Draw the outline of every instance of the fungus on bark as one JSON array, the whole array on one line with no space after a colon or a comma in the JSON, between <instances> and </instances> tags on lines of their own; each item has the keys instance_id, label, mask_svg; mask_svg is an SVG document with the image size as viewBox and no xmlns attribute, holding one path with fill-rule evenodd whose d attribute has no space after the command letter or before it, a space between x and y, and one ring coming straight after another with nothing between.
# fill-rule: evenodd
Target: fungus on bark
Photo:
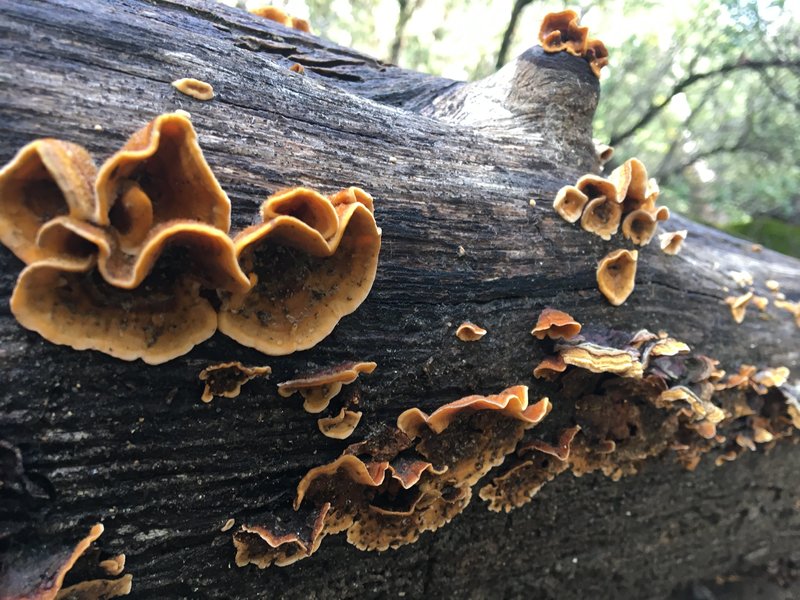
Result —
<instances>
[{"instance_id":1,"label":"fungus on bark","mask_svg":"<svg viewBox=\"0 0 800 600\"><path fill-rule=\"evenodd\" d=\"M612 305L618 306L624 303L634 289L638 254L636 250L630 251L621 249L610 252L599 262L596 275L599 289Z\"/></svg>"},{"instance_id":2,"label":"fungus on bark","mask_svg":"<svg viewBox=\"0 0 800 600\"><path fill-rule=\"evenodd\" d=\"M560 355L546 357L534 368L533 373L534 377L546 379L550 380L555 378L566 370L567 366L563 359Z\"/></svg>"},{"instance_id":3,"label":"fungus on bark","mask_svg":"<svg viewBox=\"0 0 800 600\"><path fill-rule=\"evenodd\" d=\"M730 296L725 299L725 303L729 305L733 317L736 323L741 324L745 317L747 305L750 303L755 294L751 291L739 296Z\"/></svg>"},{"instance_id":4,"label":"fungus on bark","mask_svg":"<svg viewBox=\"0 0 800 600\"><path fill-rule=\"evenodd\" d=\"M303 65L299 63L295 63L290 66L289 70L298 74L303 75L305 74L305 69Z\"/></svg>"},{"instance_id":5,"label":"fungus on bark","mask_svg":"<svg viewBox=\"0 0 800 600\"><path fill-rule=\"evenodd\" d=\"M198 376L201 381L206 383L201 397L202 401L208 403L215 397L235 398L240 394L242 385L257 377L271 374L270 366L256 367L247 367L238 361L233 361L209 366L202 370Z\"/></svg>"},{"instance_id":6,"label":"fungus on bark","mask_svg":"<svg viewBox=\"0 0 800 600\"><path fill-rule=\"evenodd\" d=\"M13 159L0 170L0 241L24 262L29 264L49 255L36 245L36 239L40 228L48 221L56 217L66 215L76 219L94 219L97 215L93 190L96 168L90 154L81 146L59 140L47 138L33 141L20 149Z\"/></svg>"},{"instance_id":7,"label":"fungus on bark","mask_svg":"<svg viewBox=\"0 0 800 600\"><path fill-rule=\"evenodd\" d=\"M659 242L661 250L666 254L671 255L675 255L679 253L688 234L688 230L679 230L672 232L666 232L659 235Z\"/></svg>"},{"instance_id":8,"label":"fungus on bark","mask_svg":"<svg viewBox=\"0 0 800 600\"><path fill-rule=\"evenodd\" d=\"M581 330L581 324L574 320L572 316L562 311L551 308L546 308L541 311L536 324L531 331L531 335L542 341L546 337L553 339L563 339L568 340L573 338L579 334Z\"/></svg>"},{"instance_id":9,"label":"fungus on bark","mask_svg":"<svg viewBox=\"0 0 800 600\"><path fill-rule=\"evenodd\" d=\"M588 196L574 186L564 186L559 191L553 203L554 208L562 218L571 223L575 223L579 220L588 201Z\"/></svg>"},{"instance_id":10,"label":"fungus on bark","mask_svg":"<svg viewBox=\"0 0 800 600\"><path fill-rule=\"evenodd\" d=\"M583 57L585 52L589 27L579 27L579 18L577 13L571 9L560 12L547 14L542 21L538 36L540 44L546 52L558 52L564 50L575 56Z\"/></svg>"},{"instance_id":11,"label":"fungus on bark","mask_svg":"<svg viewBox=\"0 0 800 600\"><path fill-rule=\"evenodd\" d=\"M350 411L343 407L337 415L333 417L323 418L317 419L318 427L322 434L329 438L338 439L346 439L352 434L362 418L362 412L358 411Z\"/></svg>"},{"instance_id":12,"label":"fungus on bark","mask_svg":"<svg viewBox=\"0 0 800 600\"><path fill-rule=\"evenodd\" d=\"M286 27L305 32L310 32L310 25L307 20L289 15L285 11L280 8L272 6L247 9L251 14L274 21Z\"/></svg>"},{"instance_id":13,"label":"fungus on bark","mask_svg":"<svg viewBox=\"0 0 800 600\"><path fill-rule=\"evenodd\" d=\"M471 342L477 341L486 335L487 331L481 327L471 322L467 321L459 326L456 331L456 335L460 341Z\"/></svg>"},{"instance_id":14,"label":"fungus on bark","mask_svg":"<svg viewBox=\"0 0 800 600\"><path fill-rule=\"evenodd\" d=\"M590 200L592 200L603 197L612 202L621 202L616 185L613 181L594 174L586 174L579 178L574 186ZM622 194L625 194L623 189Z\"/></svg>"},{"instance_id":15,"label":"fungus on bark","mask_svg":"<svg viewBox=\"0 0 800 600\"><path fill-rule=\"evenodd\" d=\"M590 201L586 206L581 217L581 226L584 230L595 234L607 241L618 231L619 226L622 213L622 206L614 200L604 196L601 196Z\"/></svg>"},{"instance_id":16,"label":"fungus on bark","mask_svg":"<svg viewBox=\"0 0 800 600\"><path fill-rule=\"evenodd\" d=\"M339 394L343 386L353 383L361 373L369 374L373 372L378 365L374 362L347 362L309 374L300 378L283 382L278 384L278 393L283 397L289 397L298 391L304 399L304 408L308 413L315 414L322 412L327 408L332 398Z\"/></svg>"},{"instance_id":17,"label":"fungus on bark","mask_svg":"<svg viewBox=\"0 0 800 600\"><path fill-rule=\"evenodd\" d=\"M179 92L194 98L198 100L205 101L213 99L215 95L212 85L206 82L192 78L182 78L172 82L171 85L176 88Z\"/></svg>"},{"instance_id":18,"label":"fungus on bark","mask_svg":"<svg viewBox=\"0 0 800 600\"><path fill-rule=\"evenodd\" d=\"M127 595L131 590L133 576L129 574L114 580L105 579L104 575L119 575L124 567L124 556L109 573L108 566L90 564L86 553L104 531L103 525L98 523L91 528L87 536L74 545L60 545L49 543L40 546L30 545L8 554L0 570L0 596L5 600L51 600L77 598L111 598ZM65 577L79 561L86 566L85 572L98 577L95 579L85 580L63 588Z\"/></svg>"},{"instance_id":19,"label":"fungus on bark","mask_svg":"<svg viewBox=\"0 0 800 600\"><path fill-rule=\"evenodd\" d=\"M101 225L109 225L124 237L133 225L133 217L119 200L134 185L139 187L141 192L152 205L153 226L177 219L188 219L209 225L227 233L230 226L230 201L214 176L203 155L190 120L184 115L175 112L160 115L130 137L124 146L101 166L96 181L97 213L94 221ZM144 198L140 196L136 205L144 204Z\"/></svg>"},{"instance_id":20,"label":"fungus on bark","mask_svg":"<svg viewBox=\"0 0 800 600\"><path fill-rule=\"evenodd\" d=\"M602 68L608 65L609 59L609 54L607 49L603 42L598 39L591 38L587 40L584 53L584 57L587 61L592 71L596 77L600 77Z\"/></svg>"},{"instance_id":21,"label":"fungus on bark","mask_svg":"<svg viewBox=\"0 0 800 600\"><path fill-rule=\"evenodd\" d=\"M271 196L261 207L262 223L246 229L234 238L236 253L242 268L254 284L248 292L223 295L219 318L219 330L242 344L272 355L283 355L312 347L330 334L342 317L355 311L368 295L375 278L382 235L371 211L372 199L363 191L345 190L328 199L307 188L297 188Z\"/></svg>"},{"instance_id":22,"label":"fungus on bark","mask_svg":"<svg viewBox=\"0 0 800 600\"><path fill-rule=\"evenodd\" d=\"M622 232L624 237L631 240L634 244L642 246L649 244L657 228L657 220L655 215L651 212L644 209L638 209L627 214L622 223Z\"/></svg>"},{"instance_id":23,"label":"fungus on bark","mask_svg":"<svg viewBox=\"0 0 800 600\"><path fill-rule=\"evenodd\" d=\"M565 364L575 366L596 373L612 373L623 377L640 379L643 375L643 365L638 359L639 355L635 351L610 347L584 341L579 343L571 344L558 344L556 349L561 359Z\"/></svg>"}]
</instances>

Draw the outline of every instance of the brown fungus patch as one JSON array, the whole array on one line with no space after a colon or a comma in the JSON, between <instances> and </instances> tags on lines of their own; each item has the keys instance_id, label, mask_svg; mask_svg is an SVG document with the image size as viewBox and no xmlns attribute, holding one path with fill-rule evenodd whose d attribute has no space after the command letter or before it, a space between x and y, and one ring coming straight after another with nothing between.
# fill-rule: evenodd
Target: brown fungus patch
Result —
<instances>
[{"instance_id":1,"label":"brown fungus patch","mask_svg":"<svg viewBox=\"0 0 800 600\"><path fill-rule=\"evenodd\" d=\"M369 206L359 201L334 203L304 187L270 197L262 207L263 223L246 229L234 238L236 254L243 269L254 284L245 294L223 294L219 318L220 331L240 343L271 355L283 355L312 347L330 334L342 317L355 311L368 295L376 275L381 235Z\"/></svg>"},{"instance_id":2,"label":"brown fungus patch","mask_svg":"<svg viewBox=\"0 0 800 600\"><path fill-rule=\"evenodd\" d=\"M633 291L635 284L635 279L638 256L637 250L630 251L622 249L609 252L598 264L596 276L599 290L608 300L612 305L617 306L623 304Z\"/></svg>"},{"instance_id":3,"label":"brown fungus patch","mask_svg":"<svg viewBox=\"0 0 800 600\"><path fill-rule=\"evenodd\" d=\"M181 93L202 101L207 101L213 99L215 95L214 90L212 85L206 82L192 78L182 78L172 82L171 85L177 89Z\"/></svg>"},{"instance_id":4,"label":"brown fungus patch","mask_svg":"<svg viewBox=\"0 0 800 600\"><path fill-rule=\"evenodd\" d=\"M318 427L321 433L327 437L335 439L346 439L352 434L362 418L362 412L358 411L350 411L343 407L337 415L333 417L321 418L317 421Z\"/></svg>"},{"instance_id":5,"label":"brown fungus patch","mask_svg":"<svg viewBox=\"0 0 800 600\"><path fill-rule=\"evenodd\" d=\"M353 383L361 373L370 374L376 369L378 363L370 362L351 362L343 363L278 384L278 393L283 397L289 397L295 393L299 393L304 399L304 408L308 413L315 414L322 412L327 408L332 398L339 394L343 386Z\"/></svg>"},{"instance_id":6,"label":"brown fungus patch","mask_svg":"<svg viewBox=\"0 0 800 600\"><path fill-rule=\"evenodd\" d=\"M242 385L257 377L271 374L270 366L256 367L248 367L237 361L233 361L209 366L202 370L198 376L201 381L206 383L201 397L202 401L208 403L215 397L235 398L240 394Z\"/></svg>"},{"instance_id":7,"label":"brown fungus patch","mask_svg":"<svg viewBox=\"0 0 800 600\"><path fill-rule=\"evenodd\" d=\"M124 360L140 359L149 364L160 364L187 353L191 348L212 336L217 327L217 316L213 306L201 294L201 285L196 279L179 271L176 267L160 269L149 276L134 290L121 290L106 283L95 268L95 257L45 259L28 266L20 275L10 301L11 311L22 326L36 332L52 343L67 345L77 350L93 349Z\"/></svg>"},{"instance_id":8,"label":"brown fungus patch","mask_svg":"<svg viewBox=\"0 0 800 600\"><path fill-rule=\"evenodd\" d=\"M131 184L136 183L152 204L152 217L154 225L174 220L188 219L209 225L227 233L230 226L231 203L214 176L202 153L190 120L180 113L167 113L157 117L130 137L124 146L101 166L96 179L97 214L94 221L102 225L109 225L123 235L132 225L133 217L119 201Z\"/></svg>"},{"instance_id":9,"label":"brown fungus patch","mask_svg":"<svg viewBox=\"0 0 800 600\"><path fill-rule=\"evenodd\" d=\"M610 240L612 235L616 234L618 230L622 213L622 208L620 204L608 198L601 196L590 201L585 208L581 218L581 227L586 231L597 235L606 241Z\"/></svg>"},{"instance_id":10,"label":"brown fungus patch","mask_svg":"<svg viewBox=\"0 0 800 600\"><path fill-rule=\"evenodd\" d=\"M688 230L679 230L672 232L666 232L659 235L659 244L662 251L666 254L671 255L675 255L679 253L688 234Z\"/></svg>"},{"instance_id":11,"label":"brown fungus patch","mask_svg":"<svg viewBox=\"0 0 800 600\"><path fill-rule=\"evenodd\" d=\"M90 155L83 147L56 139L38 139L24 146L9 163L0 170L0 242L27 264L48 256L47 252L37 246L36 237L43 224L56 217L67 215L76 219L93 219L97 217L93 188L96 172L96 168Z\"/></svg>"},{"instance_id":12,"label":"brown fungus patch","mask_svg":"<svg viewBox=\"0 0 800 600\"><path fill-rule=\"evenodd\" d=\"M553 203L553 206L557 213L565 220L571 223L575 223L580 219L584 209L589 199L587 195L574 186L564 186L559 190Z\"/></svg>"},{"instance_id":13,"label":"brown fungus patch","mask_svg":"<svg viewBox=\"0 0 800 600\"><path fill-rule=\"evenodd\" d=\"M120 564L110 572L101 565L91 565L92 558L100 553L96 551L89 552L95 542L102 534L104 529L102 524L96 524L90 530L87 536L74 545L47 544L40 546L28 545L20 550L6 555L0 571L0 593L3 600L43 600L112 598L127 595L131 590L132 578L130 574L111 580L103 578L107 575L119 575L124 567L124 556ZM97 579L86 580L64 587L65 576L77 565L84 567L83 571L97 577Z\"/></svg>"},{"instance_id":14,"label":"brown fungus patch","mask_svg":"<svg viewBox=\"0 0 800 600\"><path fill-rule=\"evenodd\" d=\"M566 51L572 55L582 57L585 52L588 33L588 27L580 27L578 14L572 10L566 10L561 12L547 14L541 24L538 36L539 41L544 50L551 53L562 51Z\"/></svg>"},{"instance_id":15,"label":"brown fungus patch","mask_svg":"<svg viewBox=\"0 0 800 600\"><path fill-rule=\"evenodd\" d=\"M304 32L310 32L310 25L307 20L289 15L282 8L271 6L262 7L247 9L252 14L276 22L286 27L295 29Z\"/></svg>"},{"instance_id":16,"label":"brown fungus patch","mask_svg":"<svg viewBox=\"0 0 800 600\"><path fill-rule=\"evenodd\" d=\"M546 337L553 339L563 339L568 340L573 338L579 334L581 330L581 324L574 320L572 316L565 312L551 308L544 308L540 314L536 324L531 331L531 335L542 341Z\"/></svg>"},{"instance_id":17,"label":"brown fungus patch","mask_svg":"<svg viewBox=\"0 0 800 600\"><path fill-rule=\"evenodd\" d=\"M472 342L477 341L486 335L487 331L481 327L471 322L467 321L458 326L456 333L456 337L460 340L466 342Z\"/></svg>"}]
</instances>

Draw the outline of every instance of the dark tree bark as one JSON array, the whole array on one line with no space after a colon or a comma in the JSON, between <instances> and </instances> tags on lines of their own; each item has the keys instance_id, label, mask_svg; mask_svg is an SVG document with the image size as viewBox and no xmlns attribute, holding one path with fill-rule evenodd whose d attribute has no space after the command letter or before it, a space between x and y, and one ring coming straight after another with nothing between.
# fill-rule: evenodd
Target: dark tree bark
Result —
<instances>
[{"instance_id":1,"label":"dark tree bark","mask_svg":"<svg viewBox=\"0 0 800 600\"><path fill-rule=\"evenodd\" d=\"M125 552L135 598L324 597L432 597L659 598L697 581L732 575L759 578L769 565L779 565L796 595L800 526L797 447L785 442L717 468L710 459L688 473L667 452L649 460L637 475L615 482L595 472L578 479L566 474L545 486L532 503L507 515L488 512L478 498L449 525L393 552L359 552L339 536L328 538L315 556L287 568L235 568L230 533L218 531L228 518L248 522L290 504L297 482L310 468L333 460L347 443L323 438L298 400L278 397L274 385L310 368L351 360L375 360L379 369L361 382L364 417L353 442L410 407L433 408L466 395L495 393L513 384L529 384L532 399L549 393L555 409L537 431L551 437L566 420L575 399L530 375L545 351L529 332L543 306L564 309L586 325L629 332L663 329L734 373L742 363L800 369L797 327L787 313L772 306L735 324L723 299L737 289L728 272L751 272L757 293L766 294L764 280L777 279L789 300L800 297L800 262L673 216L668 229L689 229L687 245L677 258L662 254L655 243L640 250L636 289L623 307L611 307L596 289L595 263L623 242L601 240L561 220L550 206L557 189L596 167L590 127L600 88L585 61L531 48L489 79L466 84L409 72L206 0L19 0L0 4L0 162L34 138L53 136L83 144L100 159L114 152L132 132L157 115L180 108L190 111L204 154L233 203L233 232L255 222L261 200L276 189L303 184L327 193L355 184L372 193L384 239L377 279L367 301L312 350L270 358L218 334L179 359L156 367L54 345L18 325L7 304L22 263L0 248L0 439L21 451L29 492L17 492L22 476L5 469L0 496L4 552L50 540L78 540L94 522L104 522L103 552ZM273 377L248 382L239 398L202 403L198 373L209 364L231 360L273 367ZM170 81L190 76L213 83L218 97L203 103L177 93ZM480 343L463 344L453 334L461 320L474 320L490 331ZM296 61L306 66L305 78L287 70Z\"/></svg>"}]
</instances>

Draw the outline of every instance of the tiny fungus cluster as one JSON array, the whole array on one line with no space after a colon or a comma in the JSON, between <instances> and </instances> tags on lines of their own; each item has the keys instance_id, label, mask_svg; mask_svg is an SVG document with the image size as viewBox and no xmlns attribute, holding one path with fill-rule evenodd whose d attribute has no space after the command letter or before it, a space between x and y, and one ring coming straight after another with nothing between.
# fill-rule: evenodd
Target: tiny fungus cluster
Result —
<instances>
[{"instance_id":1,"label":"tiny fungus cluster","mask_svg":"<svg viewBox=\"0 0 800 600\"><path fill-rule=\"evenodd\" d=\"M667 220L670 214L668 208L656 204L660 191L654 178L648 179L646 168L638 159L632 158L613 170L607 178L592 174L583 175L575 184L562 187L557 194L553 204L555 210L566 222L575 223L579 220L583 229L595 234L608 241L617 233L621 224L623 237L640 247L649 244L655 234L658 222ZM599 289L612 305L618 306L624 303L634 288L638 251L620 249L611 252L598 263L597 280ZM678 253L687 234L684 230L662 234L659 239L661 248L665 253L673 255Z\"/></svg>"},{"instance_id":2,"label":"tiny fungus cluster","mask_svg":"<svg viewBox=\"0 0 800 600\"><path fill-rule=\"evenodd\" d=\"M132 575L127 574L120 577L125 567L125 554L113 556L101 552L94 544L104 531L103 525L98 523L93 526L86 537L73 546L52 544L30 545L5 555L3 564L0 568L0 597L6 600L27 600L107 599L128 595L132 587Z\"/></svg>"},{"instance_id":3,"label":"tiny fungus cluster","mask_svg":"<svg viewBox=\"0 0 800 600\"><path fill-rule=\"evenodd\" d=\"M727 273L738 286L746 291L738 295L732 295L725 298L725 302L729 307L734 320L738 325L744 321L748 306L752 305L763 314L771 302L768 295L757 295L752 275L744 271L731 271ZM780 310L789 312L794 319L796 325L800 328L800 302L791 301L787 300L785 294L780 291L780 282L770 279L764 282L764 286L771 296L773 305ZM728 291L727 287L723 289Z\"/></svg>"},{"instance_id":4,"label":"tiny fungus cluster","mask_svg":"<svg viewBox=\"0 0 800 600\"><path fill-rule=\"evenodd\" d=\"M210 366L202 370L199 375L199 379L205 383L205 387L201 397L202 401L207 403L212 401L214 397L236 398L240 394L242 385L256 377L269 375L272 369L268 366L258 367L247 367L237 361L233 361Z\"/></svg>"},{"instance_id":5,"label":"tiny fungus cluster","mask_svg":"<svg viewBox=\"0 0 800 600\"><path fill-rule=\"evenodd\" d=\"M291 16L282 9L274 6L268 6L248 9L251 14L274 21L286 27L295 29L304 32L310 32L310 25L307 20L300 18Z\"/></svg>"},{"instance_id":6,"label":"tiny fungus cluster","mask_svg":"<svg viewBox=\"0 0 800 600\"><path fill-rule=\"evenodd\" d=\"M80 146L54 139L39 139L27 145L0 172L0 241L26 263L11 299L11 310L20 323L51 341L78 349L94 349L125 360L141 359L150 364L162 363L184 354L218 330L243 344L276 356L312 347L331 333L340 319L355 310L367 296L376 275L381 233L374 220L372 198L359 188L348 188L328 197L306 188L294 188L269 197L261 207L261 222L229 238L231 204L205 160L188 116L177 112L159 116L137 132L97 170L89 153ZM207 291L216 292L220 301L211 300Z\"/></svg>"},{"instance_id":7,"label":"tiny fungus cluster","mask_svg":"<svg viewBox=\"0 0 800 600\"><path fill-rule=\"evenodd\" d=\"M595 76L600 77L601 69L608 64L608 52L602 41L588 37L588 27L580 27L579 22L579 16L574 10L567 10L560 12L547 14L541 24L539 34L539 41L542 47L546 52L553 53L563 51L586 60Z\"/></svg>"}]
</instances>

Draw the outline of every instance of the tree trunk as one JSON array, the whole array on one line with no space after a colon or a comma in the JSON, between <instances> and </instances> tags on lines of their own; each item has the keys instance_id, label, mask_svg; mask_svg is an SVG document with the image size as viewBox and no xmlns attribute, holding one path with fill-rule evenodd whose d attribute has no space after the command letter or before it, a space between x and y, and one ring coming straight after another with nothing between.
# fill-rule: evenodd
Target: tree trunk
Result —
<instances>
[{"instance_id":1,"label":"tree trunk","mask_svg":"<svg viewBox=\"0 0 800 600\"><path fill-rule=\"evenodd\" d=\"M533 47L488 79L467 84L410 72L213 2L200 0L14 0L0 5L0 161L34 138L55 137L82 144L98 158L108 156L152 117L181 108L190 112L205 156L233 204L232 232L256 222L260 202L276 189L304 185L327 194L354 184L372 193L383 240L377 277L367 301L313 349L279 357L264 356L219 334L168 364L151 366L55 345L18 325L7 304L23 263L0 248L0 439L21 451L24 471L1 470L0 548L11 556L53 540L76 542L98 521L107 530L97 543L104 553L125 553L135 598L328 597L666 597L695 581L736 575L760 581L769 565L779 565L790 594L800 591L796 571L800 522L797 447L785 440L720 467L706 457L692 473L680 466L668 448L640 463L637 475L614 481L597 471L578 478L564 474L545 486L530 504L508 514L490 513L476 492L470 506L446 526L394 551L361 553L341 536L329 536L315 555L288 568L236 568L227 519L253 524L289 507L298 481L312 467L333 461L347 445L416 406L428 411L469 394L493 394L515 384L529 385L531 399L548 394L555 408L531 434L550 440L571 421L577 400L564 386L531 377L531 370L550 350L529 333L542 307L567 311L587 328L625 332L664 330L733 373L743 364L800 370L797 326L789 313L770 304L764 313L751 308L738 326L723 299L740 292L729 271L752 273L756 293L771 297L763 282L777 279L789 300L800 297L800 262L673 216L666 227L690 232L681 255L667 256L654 244L640 249L636 288L624 305L613 308L599 293L595 279L597 261L624 242L605 242L558 217L550 204L558 189L598 167L590 134L600 86L585 61L564 53L549 55ZM297 399L277 396L275 384L309 370L351 360L376 361L377 371L360 379L362 423L349 441L324 438ZM239 398L202 403L198 373L208 365L231 360L272 367L273 375L246 383ZM213 83L217 96L205 103L180 94L169 83L184 76ZM453 331L464 320L474 321L490 332L478 343L461 343ZM294 62L305 66L305 77L288 70Z\"/></svg>"}]
</instances>

